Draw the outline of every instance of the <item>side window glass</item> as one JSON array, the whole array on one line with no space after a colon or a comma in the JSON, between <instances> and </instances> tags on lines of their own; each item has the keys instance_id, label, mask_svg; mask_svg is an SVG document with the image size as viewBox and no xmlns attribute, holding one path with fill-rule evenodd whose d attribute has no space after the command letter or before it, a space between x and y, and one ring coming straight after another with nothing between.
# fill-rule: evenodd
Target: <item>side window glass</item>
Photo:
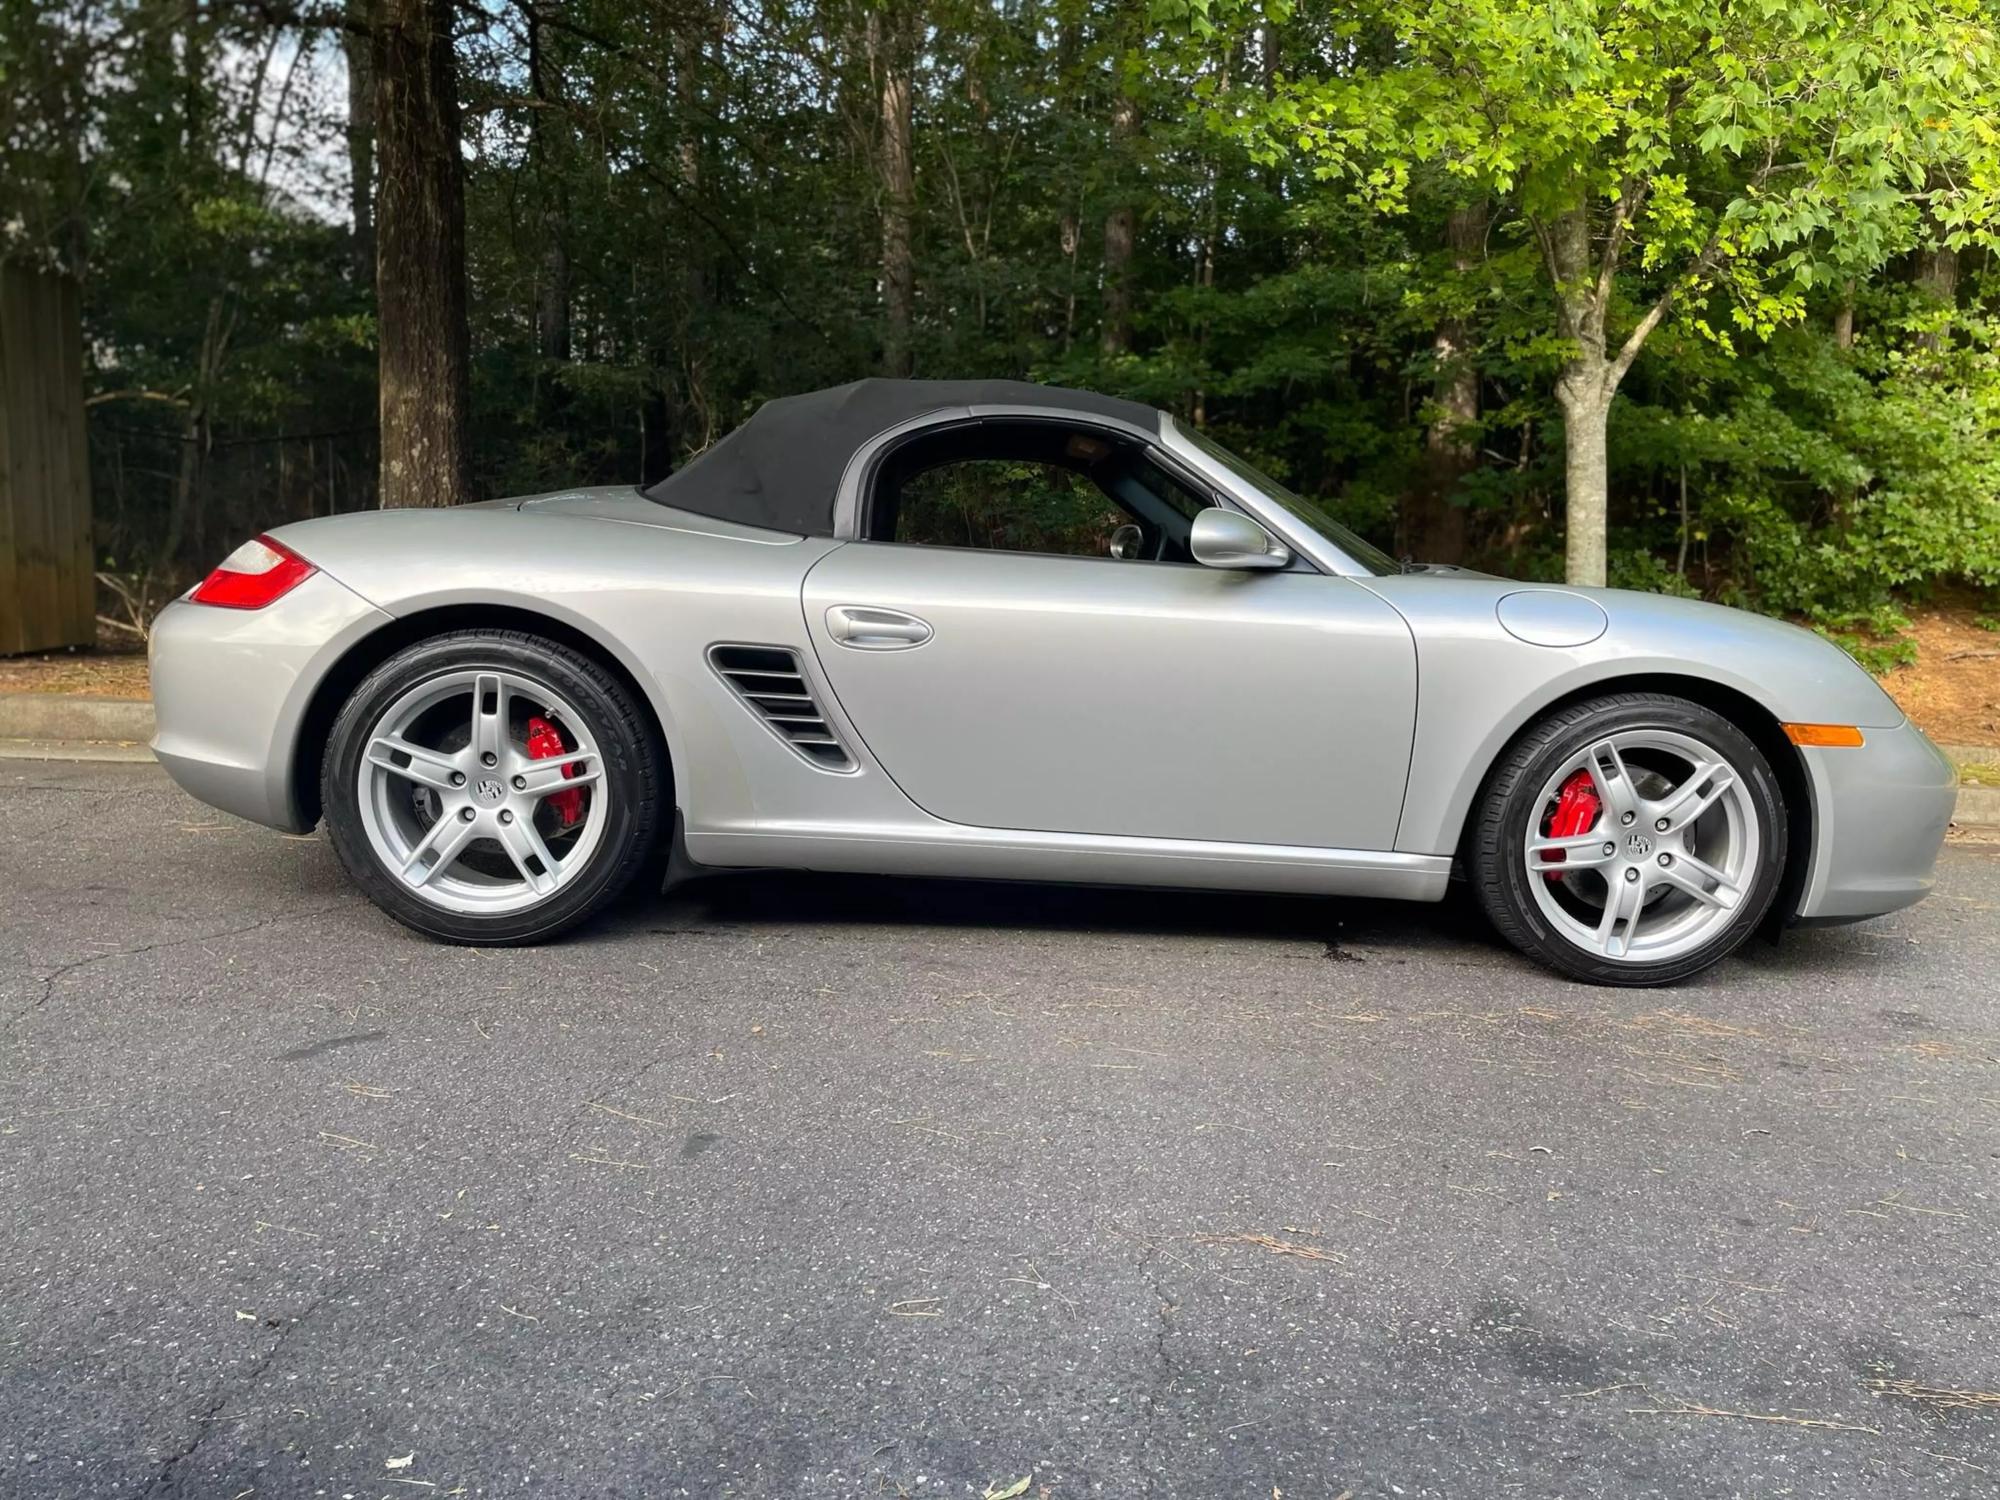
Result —
<instances>
[{"instance_id":1,"label":"side window glass","mask_svg":"<svg viewBox=\"0 0 2000 1500\"><path fill-rule=\"evenodd\" d=\"M1129 519L1088 477L1058 465L1030 460L972 458L942 462L905 479L901 485L893 540L900 543L1054 554L1105 556L1113 533Z\"/></svg>"},{"instance_id":2,"label":"side window glass","mask_svg":"<svg viewBox=\"0 0 2000 1500\"><path fill-rule=\"evenodd\" d=\"M1134 476L1140 484L1163 502L1172 512L1189 521L1215 502L1198 493L1169 474L1149 459L1140 459L1134 467Z\"/></svg>"}]
</instances>

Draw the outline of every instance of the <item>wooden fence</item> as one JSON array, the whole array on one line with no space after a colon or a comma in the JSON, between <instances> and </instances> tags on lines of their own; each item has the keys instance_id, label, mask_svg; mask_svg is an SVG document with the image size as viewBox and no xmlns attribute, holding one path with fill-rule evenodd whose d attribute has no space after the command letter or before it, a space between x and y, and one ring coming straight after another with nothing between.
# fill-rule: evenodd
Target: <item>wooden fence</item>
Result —
<instances>
[{"instance_id":1,"label":"wooden fence","mask_svg":"<svg viewBox=\"0 0 2000 1500\"><path fill-rule=\"evenodd\" d=\"M83 398L81 325L76 285L66 277L0 265L0 655L93 643L96 634L94 551Z\"/></svg>"}]
</instances>

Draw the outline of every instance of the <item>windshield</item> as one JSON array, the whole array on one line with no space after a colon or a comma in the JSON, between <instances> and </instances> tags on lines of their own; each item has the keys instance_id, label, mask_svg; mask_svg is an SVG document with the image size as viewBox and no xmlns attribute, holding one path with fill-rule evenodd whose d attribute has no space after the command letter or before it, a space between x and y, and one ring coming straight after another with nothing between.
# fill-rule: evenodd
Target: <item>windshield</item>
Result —
<instances>
[{"instance_id":1,"label":"windshield","mask_svg":"<svg viewBox=\"0 0 2000 1500\"><path fill-rule=\"evenodd\" d=\"M1393 558L1332 517L1321 504L1298 494L1265 474L1200 431L1175 422L1175 430L1242 481L1283 508L1289 514L1377 576L1397 574L1403 570Z\"/></svg>"}]
</instances>

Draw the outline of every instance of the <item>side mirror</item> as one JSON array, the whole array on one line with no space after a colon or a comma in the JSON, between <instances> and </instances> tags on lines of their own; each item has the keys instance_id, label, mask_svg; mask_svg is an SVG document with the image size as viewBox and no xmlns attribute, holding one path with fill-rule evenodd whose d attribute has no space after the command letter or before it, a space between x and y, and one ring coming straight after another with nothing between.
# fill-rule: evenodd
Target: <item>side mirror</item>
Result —
<instances>
[{"instance_id":1,"label":"side mirror","mask_svg":"<svg viewBox=\"0 0 2000 1500\"><path fill-rule=\"evenodd\" d=\"M1189 548L1195 560L1204 565L1220 569L1261 570L1285 568L1291 560L1291 551L1274 538L1255 520L1244 514L1219 507L1211 507L1200 512L1193 520L1189 538Z\"/></svg>"}]
</instances>

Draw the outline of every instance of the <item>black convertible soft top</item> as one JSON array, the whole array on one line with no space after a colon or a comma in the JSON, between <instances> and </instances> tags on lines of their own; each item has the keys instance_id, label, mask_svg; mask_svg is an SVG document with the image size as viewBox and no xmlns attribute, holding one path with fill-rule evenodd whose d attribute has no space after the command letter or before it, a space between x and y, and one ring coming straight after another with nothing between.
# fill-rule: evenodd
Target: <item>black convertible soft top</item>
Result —
<instances>
[{"instance_id":1,"label":"black convertible soft top","mask_svg":"<svg viewBox=\"0 0 2000 1500\"><path fill-rule=\"evenodd\" d=\"M868 380L766 402L749 419L683 468L643 492L658 503L733 522L806 535L832 536L834 506L841 476L854 452L872 438L905 420L946 408L992 405L1087 413L1156 430L1158 412L1139 403L1089 392L1004 380Z\"/></svg>"}]
</instances>

